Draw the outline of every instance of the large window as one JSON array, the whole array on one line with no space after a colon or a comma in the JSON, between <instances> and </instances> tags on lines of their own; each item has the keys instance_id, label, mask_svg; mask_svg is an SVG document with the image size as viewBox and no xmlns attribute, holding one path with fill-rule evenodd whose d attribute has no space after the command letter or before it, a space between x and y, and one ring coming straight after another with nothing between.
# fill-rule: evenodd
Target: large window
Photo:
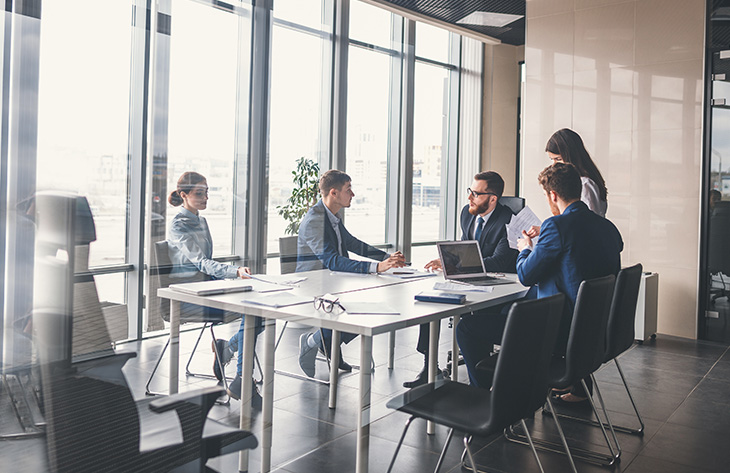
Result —
<instances>
[{"instance_id":1,"label":"large window","mask_svg":"<svg viewBox=\"0 0 730 473\"><path fill-rule=\"evenodd\" d=\"M292 174L298 158L303 157L319 162L326 162L328 142L326 132L328 128L329 64L331 22L327 11L328 3L320 0L295 1L290 0L275 2L272 44L269 149L269 192L268 215L267 253L279 252L279 238L283 236L287 223L278 213L277 207L285 204L293 189ZM298 24L291 21L303 22Z\"/></svg>"},{"instance_id":2,"label":"large window","mask_svg":"<svg viewBox=\"0 0 730 473\"><path fill-rule=\"evenodd\" d=\"M132 7L128 0L107 1L101 10L95 0L81 0L72 4L64 2L44 2L40 44L40 61L38 103L37 189L69 191L86 196L91 206L96 226L97 240L90 245L89 266L94 267L125 263L126 245L128 134L131 33L130 16ZM100 279L98 286L101 299L119 301L124 290L123 277ZM95 21L89 21L81 12L95 11Z\"/></svg>"},{"instance_id":3,"label":"large window","mask_svg":"<svg viewBox=\"0 0 730 473\"><path fill-rule=\"evenodd\" d=\"M170 208L166 195L174 189L181 174L186 171L197 171L207 178L209 189L209 202L204 214L213 237L214 256L231 255L233 251L234 168L237 130L237 106L247 108L248 102L245 96L238 98L239 60L240 51L244 51L242 77L248 77L248 31L239 31L239 18L236 14L191 1L177 1L172 4L172 23L169 51L169 112L167 116L169 125L167 163L167 186L164 195L152 195L152 218L167 214L167 228L178 210ZM244 122L238 126L238 133L247 133ZM160 127L154 131L164 140L164 129Z\"/></svg>"},{"instance_id":4,"label":"large window","mask_svg":"<svg viewBox=\"0 0 730 473\"><path fill-rule=\"evenodd\" d=\"M348 80L347 151L346 169L353 181L354 201L346 216L348 230L362 240L372 244L382 244L386 242L388 183L388 164L390 159L391 139L398 136L398 123L391 122L394 89L393 70L398 53L392 37L394 16L383 10L356 1L351 3L350 20L350 36Z\"/></svg>"},{"instance_id":5,"label":"large window","mask_svg":"<svg viewBox=\"0 0 730 473\"><path fill-rule=\"evenodd\" d=\"M412 242L436 241L445 237L444 206L444 194L450 139L448 131L451 106L451 72L455 67L450 65L451 33L419 22L416 29L416 57L414 102L413 171L413 193Z\"/></svg>"}]
</instances>

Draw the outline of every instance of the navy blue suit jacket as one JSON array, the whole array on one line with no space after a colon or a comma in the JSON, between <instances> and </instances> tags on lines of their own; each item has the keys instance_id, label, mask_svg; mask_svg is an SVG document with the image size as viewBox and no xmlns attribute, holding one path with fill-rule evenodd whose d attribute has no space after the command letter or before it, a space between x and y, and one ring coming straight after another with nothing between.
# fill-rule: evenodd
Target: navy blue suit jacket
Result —
<instances>
[{"instance_id":1,"label":"navy blue suit jacket","mask_svg":"<svg viewBox=\"0 0 730 473\"><path fill-rule=\"evenodd\" d=\"M388 254L357 239L346 230L344 224L340 220L339 229L343 245L342 252L338 251L338 239L327 215L324 204L322 200L309 209L300 225L298 239L297 264L296 272L327 268L332 271L337 271L359 273L368 273L371 262L354 260L347 257L348 252L353 252L359 255L380 261L387 258Z\"/></svg>"},{"instance_id":2,"label":"navy blue suit jacket","mask_svg":"<svg viewBox=\"0 0 730 473\"><path fill-rule=\"evenodd\" d=\"M505 225L508 224L513 214L510 209L498 203L489 219L486 223L479 240L482 256L486 270L492 272L503 272L514 273L518 251L509 247ZM469 214L467 204L461 211L460 221L462 233L461 241L471 240L472 230L476 224L477 216Z\"/></svg>"},{"instance_id":3,"label":"navy blue suit jacket","mask_svg":"<svg viewBox=\"0 0 730 473\"><path fill-rule=\"evenodd\" d=\"M582 281L618 273L621 267L620 254L623 248L623 241L617 228L608 220L594 213L581 201L575 201L563 213L545 220L541 226L539 239L533 250L525 249L517 257L517 273L522 284L528 286L537 285L539 298L561 293L567 296L556 348L564 350L567 341L578 289Z\"/></svg>"}]
</instances>

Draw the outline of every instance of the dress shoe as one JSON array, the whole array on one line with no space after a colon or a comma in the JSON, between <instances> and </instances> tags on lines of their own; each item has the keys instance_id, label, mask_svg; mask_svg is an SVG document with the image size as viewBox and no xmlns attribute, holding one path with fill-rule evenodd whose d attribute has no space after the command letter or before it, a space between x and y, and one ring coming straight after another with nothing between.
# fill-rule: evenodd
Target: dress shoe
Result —
<instances>
[{"instance_id":1,"label":"dress shoe","mask_svg":"<svg viewBox=\"0 0 730 473\"><path fill-rule=\"evenodd\" d=\"M233 353L229 348L227 340L222 339L218 339L213 342L212 347L214 358L213 371L215 376L218 381L222 381L223 375L222 367L223 371L233 357ZM220 365L217 361L220 360Z\"/></svg>"},{"instance_id":2,"label":"dress shoe","mask_svg":"<svg viewBox=\"0 0 730 473\"><path fill-rule=\"evenodd\" d=\"M300 336L299 343L299 359L298 359L300 367L305 374L309 377L314 377L315 373L315 361L317 352L314 347L309 347L308 343L308 339L311 333L305 333Z\"/></svg>"},{"instance_id":3,"label":"dress shoe","mask_svg":"<svg viewBox=\"0 0 730 473\"><path fill-rule=\"evenodd\" d=\"M241 376L237 374L233 381L228 385L227 392L230 397L237 400L240 400L241 386ZM262 398L256 386L256 384L252 379L252 390L251 405L253 409L261 410L262 405Z\"/></svg>"},{"instance_id":4,"label":"dress shoe","mask_svg":"<svg viewBox=\"0 0 730 473\"><path fill-rule=\"evenodd\" d=\"M414 388L428 383L428 371L425 367L419 373L414 380L404 382L402 387L409 388ZM444 376L443 371L437 367L436 372L436 379L442 379Z\"/></svg>"}]
</instances>

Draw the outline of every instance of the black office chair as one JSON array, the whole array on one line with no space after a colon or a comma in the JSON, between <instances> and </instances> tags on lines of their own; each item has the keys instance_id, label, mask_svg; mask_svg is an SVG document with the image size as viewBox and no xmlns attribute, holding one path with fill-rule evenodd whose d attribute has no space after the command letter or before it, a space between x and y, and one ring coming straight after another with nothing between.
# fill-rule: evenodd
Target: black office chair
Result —
<instances>
[{"instance_id":1,"label":"black office chair","mask_svg":"<svg viewBox=\"0 0 730 473\"><path fill-rule=\"evenodd\" d=\"M458 383L442 380L412 389L394 398L387 403L388 407L410 414L388 470L392 469L402 442L413 419L422 418L447 426L450 430L434 472L438 472L455 429L465 432L464 445L471 464L475 465L469 444L472 435L486 436L496 433L510 425L519 421L530 439L524 420L533 416L534 412L542 406L548 389L548 369L563 309L564 296L560 294L548 298L517 302L512 305L506 324L502 347L496 367L492 391ZM532 449L541 471L542 466L533 445ZM565 452L570 456L568 445L564 442Z\"/></svg>"},{"instance_id":2,"label":"black office chair","mask_svg":"<svg viewBox=\"0 0 730 473\"><path fill-rule=\"evenodd\" d=\"M617 278L607 326L606 351L604 358L604 363L608 363L613 360L618 370L640 425L638 429L614 425L612 429L625 433L642 435L645 427L618 360L618 356L630 348L634 342L634 332L636 308L642 273L642 264L637 264L620 271ZM597 422L591 420L562 414L557 414L561 417L597 426ZM598 382L594 378L594 383Z\"/></svg>"},{"instance_id":3,"label":"black office chair","mask_svg":"<svg viewBox=\"0 0 730 473\"><path fill-rule=\"evenodd\" d=\"M592 396L588 394L588 399L602 432L611 455L607 455L584 449L573 448L574 457L593 463L606 466L614 464L621 454L621 450L598 387L592 375L603 363L606 352L606 330L616 278L612 275L583 281L579 287L564 358L555 356L551 362L549 382L552 388L566 389L580 382L587 393L590 392L583 378L590 376L617 449L615 450L609 439L605 428L599 416ZM542 440L535 440L534 443L540 448L555 451L560 444ZM525 437L512 429L507 436L509 440L524 444ZM548 394L548 404L552 413L554 410ZM555 421L558 426L560 421L555 416Z\"/></svg>"},{"instance_id":4,"label":"black office chair","mask_svg":"<svg viewBox=\"0 0 730 473\"><path fill-rule=\"evenodd\" d=\"M172 278L173 264L169 256L169 246L167 241L154 242L154 250L150 267L151 291L150 299L155 302L149 306L166 321L169 321L170 307L170 299L156 297L156 288L165 288L172 284L212 280L210 276L200 272L188 278ZM216 340L214 326L220 323L228 323L240 319L240 314L225 312L223 316L210 316L203 309L196 306L185 309L185 305L181 305L181 323L204 323L186 365L186 375L190 376L214 379L213 375L205 373L195 373L190 370L190 365L203 335L207 328L210 332L212 340ZM153 394L150 389L151 382L169 345L169 337L161 352L145 386L147 396ZM218 357L215 358L222 373L226 373ZM228 379L223 375L224 388L228 388Z\"/></svg>"},{"instance_id":5,"label":"black office chair","mask_svg":"<svg viewBox=\"0 0 730 473\"><path fill-rule=\"evenodd\" d=\"M499 198L499 203L506 206L511 210L514 215L518 214L525 206L525 199L521 197L511 196L503 196Z\"/></svg>"},{"instance_id":6,"label":"black office chair","mask_svg":"<svg viewBox=\"0 0 730 473\"><path fill-rule=\"evenodd\" d=\"M729 296L726 287L730 286L730 279L727 278L730 273L730 245L727 244L728 235L730 235L730 202L726 201L721 201L716 203L709 220L708 251L708 267L711 277L716 274L722 287L710 288L711 301L713 304L717 298Z\"/></svg>"},{"instance_id":7,"label":"black office chair","mask_svg":"<svg viewBox=\"0 0 730 473\"><path fill-rule=\"evenodd\" d=\"M257 439L249 432L230 427L207 418L209 410L224 390L218 387L196 390L157 399L147 398L135 402L122 372L122 367L128 359L136 357L136 353L113 354L87 361L79 368L64 362L51 361L44 354L54 342L48 340L49 330L39 338L39 354L47 430L47 449L50 470L54 472L135 472L196 471L205 472L214 471L204 465L209 458L257 446ZM34 315L34 323L41 326L57 314L39 310Z\"/></svg>"}]
</instances>

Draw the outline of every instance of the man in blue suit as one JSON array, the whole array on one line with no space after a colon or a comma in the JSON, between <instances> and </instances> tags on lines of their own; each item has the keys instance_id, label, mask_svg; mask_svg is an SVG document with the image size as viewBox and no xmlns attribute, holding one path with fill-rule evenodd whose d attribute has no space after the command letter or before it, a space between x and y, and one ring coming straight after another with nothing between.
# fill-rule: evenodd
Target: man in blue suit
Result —
<instances>
[{"instance_id":1,"label":"man in blue suit","mask_svg":"<svg viewBox=\"0 0 730 473\"><path fill-rule=\"evenodd\" d=\"M351 184L351 178L344 172L337 170L329 170L321 176L319 186L322 197L306 214L299 228L296 272L320 269L366 274L383 272L391 268L401 267L405 265L404 257L399 250L390 255L357 239L348 232L342 222L341 209L350 207L354 195ZM302 334L299 343L299 364L303 371L310 377L315 375L316 348L323 350L326 346L328 355L331 351L332 331L328 329L323 329L324 337L323 341L319 331ZM348 257L349 251L374 260L374 262L353 260ZM348 343L357 335L342 332L341 342ZM339 368L345 371L351 371L352 367L339 357Z\"/></svg>"},{"instance_id":2,"label":"man in blue suit","mask_svg":"<svg viewBox=\"0 0 730 473\"><path fill-rule=\"evenodd\" d=\"M486 270L492 272L515 272L515 265L517 251L509 247L505 226L513 215L511 210L499 203L504 189L504 181L498 173L491 171L477 173L468 191L468 204L462 208L460 219L462 234L461 240L478 240ZM428 324L421 324L416 350L424 355L424 367L414 380L403 383L404 387L411 388L427 383L428 348L430 331ZM470 340L465 343L475 346L476 362L480 361L482 341L477 339ZM441 269L441 261L437 258L426 265L429 270ZM466 321L465 328L478 319L464 318L458 327ZM487 314L481 314L480 319L490 317L496 309ZM487 352L491 351L491 345Z\"/></svg>"},{"instance_id":3,"label":"man in blue suit","mask_svg":"<svg viewBox=\"0 0 730 473\"><path fill-rule=\"evenodd\" d=\"M621 270L620 253L623 248L623 241L617 228L608 220L592 212L581 200L581 181L578 171L570 164L556 163L543 170L538 177L554 216L544 221L540 229L538 242L534 246L531 239L525 232L518 242L517 274L523 285L537 285L538 299L562 292L567 298L560 326L558 340L554 351L556 355L565 354L578 289L582 281L617 273ZM560 397L565 402L577 402L585 399L585 392L576 385L573 391Z\"/></svg>"}]
</instances>

